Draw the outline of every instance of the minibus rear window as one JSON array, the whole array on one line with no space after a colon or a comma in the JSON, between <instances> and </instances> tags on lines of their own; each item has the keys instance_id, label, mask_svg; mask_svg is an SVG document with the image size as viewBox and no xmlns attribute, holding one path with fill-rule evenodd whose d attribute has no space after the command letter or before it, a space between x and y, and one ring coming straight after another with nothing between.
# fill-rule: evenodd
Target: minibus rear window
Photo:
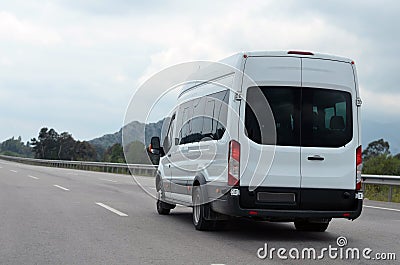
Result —
<instances>
[{"instance_id":1,"label":"minibus rear window","mask_svg":"<svg viewBox=\"0 0 400 265\"><path fill-rule=\"evenodd\" d=\"M351 96L348 92L330 89L291 87L250 87L247 91L246 100L245 121L246 135L253 141L259 144L269 145L292 146L317 147L339 147L344 145L351 141L353 133ZM271 126L267 124L273 122L259 121L256 117L265 117L266 108L260 102L264 104L267 99L273 115L273 121L275 125L275 137L271 137Z\"/></svg>"},{"instance_id":2,"label":"minibus rear window","mask_svg":"<svg viewBox=\"0 0 400 265\"><path fill-rule=\"evenodd\" d=\"M351 95L349 92L327 89L303 88L302 95L302 117L301 140L302 146L309 147L339 147L344 145L351 141L353 133Z\"/></svg>"}]
</instances>

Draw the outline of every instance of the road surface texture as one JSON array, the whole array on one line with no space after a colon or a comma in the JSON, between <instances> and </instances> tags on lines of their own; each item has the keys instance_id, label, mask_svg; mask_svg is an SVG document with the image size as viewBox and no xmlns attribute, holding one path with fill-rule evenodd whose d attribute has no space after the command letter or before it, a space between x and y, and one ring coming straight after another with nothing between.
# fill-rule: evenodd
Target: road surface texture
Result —
<instances>
[{"instance_id":1,"label":"road surface texture","mask_svg":"<svg viewBox=\"0 0 400 265\"><path fill-rule=\"evenodd\" d=\"M371 249L370 257L374 257L375 253L395 253L397 260L376 261L378 260L329 258L327 252L322 260L300 260L295 262L302 264L316 263L331 264L398 264L400 257L400 204L375 202L366 200L364 209L360 218L354 221L342 220L333 220L325 233L295 231L292 223L281 223L259 222L241 219L233 221L228 229L221 231L204 232L196 231L192 225L191 208L177 207L167 216L157 215L154 199L143 191L130 176L105 173L26 165L0 160L0 264L207 264L288 264L294 262L288 255L289 249L296 248L301 252L304 248L314 248L320 253L322 248L334 247L339 248L336 241L339 236L344 236L347 240L346 248ZM275 252L272 258L259 259L256 252L266 244L270 248L286 248L288 260L281 260ZM155 194L153 178L140 177L142 183Z\"/></svg>"}]
</instances>

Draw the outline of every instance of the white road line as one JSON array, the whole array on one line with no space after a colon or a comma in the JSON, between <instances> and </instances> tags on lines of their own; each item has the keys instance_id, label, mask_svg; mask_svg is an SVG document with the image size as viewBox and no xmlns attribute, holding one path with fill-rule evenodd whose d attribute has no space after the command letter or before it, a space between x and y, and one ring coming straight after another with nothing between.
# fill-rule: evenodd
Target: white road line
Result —
<instances>
[{"instance_id":1,"label":"white road line","mask_svg":"<svg viewBox=\"0 0 400 265\"><path fill-rule=\"evenodd\" d=\"M118 181L107 179L101 179L99 180L107 181L115 183Z\"/></svg>"},{"instance_id":2,"label":"white road line","mask_svg":"<svg viewBox=\"0 0 400 265\"><path fill-rule=\"evenodd\" d=\"M9 170L12 172L17 173L17 171L15 170Z\"/></svg>"},{"instance_id":3,"label":"white road line","mask_svg":"<svg viewBox=\"0 0 400 265\"><path fill-rule=\"evenodd\" d=\"M96 204L116 214L122 217L127 217L128 215L113 208L109 206L102 203L96 202Z\"/></svg>"},{"instance_id":4,"label":"white road line","mask_svg":"<svg viewBox=\"0 0 400 265\"><path fill-rule=\"evenodd\" d=\"M33 179L38 180L40 178L30 175L27 176Z\"/></svg>"},{"instance_id":5,"label":"white road line","mask_svg":"<svg viewBox=\"0 0 400 265\"><path fill-rule=\"evenodd\" d=\"M364 207L369 208L377 209L386 210L400 212L400 209L396 209L390 208L380 207L374 206L364 205Z\"/></svg>"},{"instance_id":6,"label":"white road line","mask_svg":"<svg viewBox=\"0 0 400 265\"><path fill-rule=\"evenodd\" d=\"M57 185L53 185L53 186L63 190L66 191L70 191L70 190L64 187Z\"/></svg>"}]
</instances>

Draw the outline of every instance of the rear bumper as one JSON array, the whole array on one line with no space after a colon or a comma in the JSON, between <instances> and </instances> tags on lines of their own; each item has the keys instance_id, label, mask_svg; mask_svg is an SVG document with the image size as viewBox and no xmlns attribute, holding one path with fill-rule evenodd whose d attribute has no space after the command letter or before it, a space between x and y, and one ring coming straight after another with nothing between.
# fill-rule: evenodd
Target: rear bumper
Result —
<instances>
[{"instance_id":1,"label":"rear bumper","mask_svg":"<svg viewBox=\"0 0 400 265\"><path fill-rule=\"evenodd\" d=\"M256 207L245 207L247 208L241 207L240 196L233 196L228 193L223 196L212 201L211 206L214 211L226 215L238 217L247 217L271 220L280 220L291 221L297 219L312 219L314 218L319 219L342 218L353 220L357 218L361 215L363 200L361 199L354 199L354 203L352 209L337 209L333 210L307 209L300 209L292 206L284 207L286 206L276 207Z\"/></svg>"}]
</instances>

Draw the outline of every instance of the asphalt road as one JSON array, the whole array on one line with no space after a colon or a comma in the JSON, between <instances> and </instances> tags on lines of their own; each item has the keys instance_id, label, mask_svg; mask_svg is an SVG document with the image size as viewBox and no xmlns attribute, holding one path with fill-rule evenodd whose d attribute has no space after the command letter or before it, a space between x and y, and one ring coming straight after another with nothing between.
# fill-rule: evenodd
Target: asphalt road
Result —
<instances>
[{"instance_id":1,"label":"asphalt road","mask_svg":"<svg viewBox=\"0 0 400 265\"><path fill-rule=\"evenodd\" d=\"M180 207L173 210L169 216L161 216L156 213L154 199L143 191L130 176L74 170L24 165L0 160L0 264L277 264L294 262L288 253L293 248L298 248L300 255L304 248L315 248L318 254L330 245L339 249L356 248L362 250L369 247L372 251L369 256L373 258L376 253L395 253L398 261L390 260L382 261L361 259L331 259L326 251L324 258L318 261L302 260L295 262L302 264L316 263L333 264L349 263L356 264L397 264L400 257L400 204L375 202L366 200L362 216L355 221L341 220L333 220L325 233L296 232L292 223L275 223L244 220L234 220L226 231L200 232L195 230L191 221L191 208ZM288 260L279 259L275 251L273 258L261 259L257 257L257 250L266 244L271 248L286 248ZM140 177L141 181L151 192L155 193L153 178ZM347 237L347 245L339 248L336 241L339 236Z\"/></svg>"}]
</instances>

